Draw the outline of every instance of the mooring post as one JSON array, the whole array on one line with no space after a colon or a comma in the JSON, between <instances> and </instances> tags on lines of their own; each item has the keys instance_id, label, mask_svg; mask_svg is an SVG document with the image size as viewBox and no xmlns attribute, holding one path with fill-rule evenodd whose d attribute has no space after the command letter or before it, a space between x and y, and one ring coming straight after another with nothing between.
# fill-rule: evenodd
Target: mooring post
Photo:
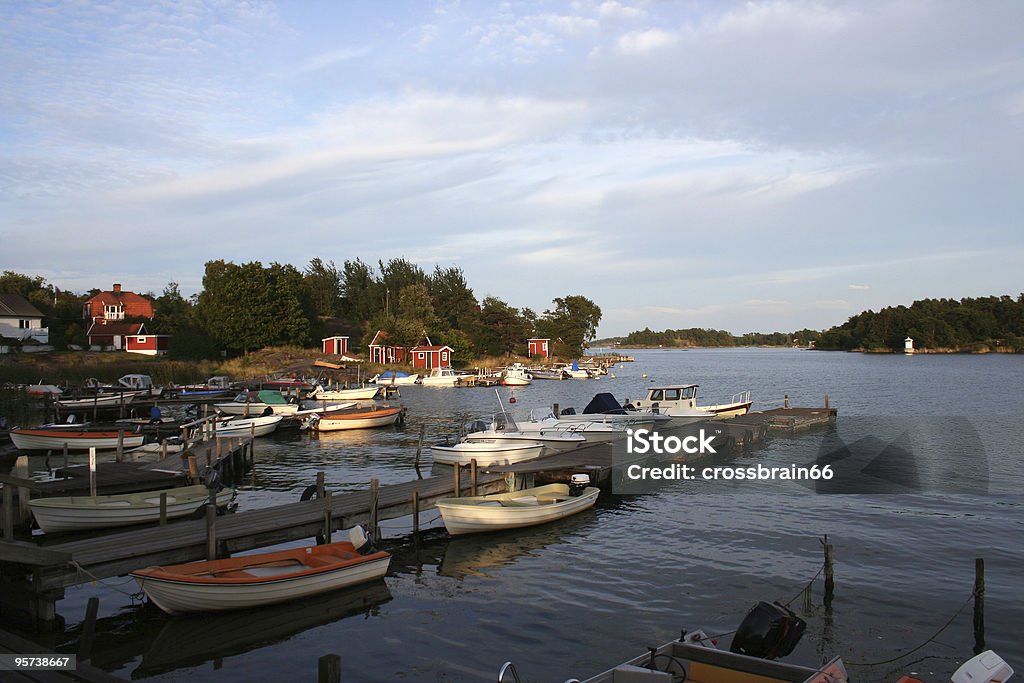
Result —
<instances>
[{"instance_id":1,"label":"mooring post","mask_svg":"<svg viewBox=\"0 0 1024 683\"><path fill-rule=\"evenodd\" d=\"M216 531L215 526L217 513L216 504L207 504L206 509L206 548L207 560L211 561L217 559L217 554Z\"/></svg>"},{"instance_id":2,"label":"mooring post","mask_svg":"<svg viewBox=\"0 0 1024 683\"><path fill-rule=\"evenodd\" d=\"M474 457L470 462L471 484L471 489L470 487L471 496L477 496L477 488L478 468L477 461Z\"/></svg>"},{"instance_id":3,"label":"mooring post","mask_svg":"<svg viewBox=\"0 0 1024 683\"><path fill-rule=\"evenodd\" d=\"M250 428L250 433L249 452L250 464L254 463L254 455L255 433L255 425L251 423Z\"/></svg>"},{"instance_id":4,"label":"mooring post","mask_svg":"<svg viewBox=\"0 0 1024 683\"><path fill-rule=\"evenodd\" d=\"M198 474L197 457L193 454L189 454L187 457L189 476L190 479L193 483L197 481L199 476Z\"/></svg>"},{"instance_id":5,"label":"mooring post","mask_svg":"<svg viewBox=\"0 0 1024 683\"><path fill-rule=\"evenodd\" d=\"M332 541L333 518L332 505L332 492L326 489L323 497L324 515L324 523L323 536L325 540L325 543L331 543Z\"/></svg>"},{"instance_id":6,"label":"mooring post","mask_svg":"<svg viewBox=\"0 0 1024 683\"><path fill-rule=\"evenodd\" d=\"M974 606L973 622L975 642L974 649L974 654L979 654L985 650L985 625L984 621L985 601L985 567L983 558L976 558L975 563Z\"/></svg>"},{"instance_id":7,"label":"mooring post","mask_svg":"<svg viewBox=\"0 0 1024 683\"><path fill-rule=\"evenodd\" d=\"M460 476L461 468L458 463L453 463L453 486L454 492L453 497L461 497L460 490Z\"/></svg>"},{"instance_id":8,"label":"mooring post","mask_svg":"<svg viewBox=\"0 0 1024 683\"><path fill-rule=\"evenodd\" d=\"M167 511L168 495L166 491L162 491L160 494L159 503L160 508L159 511L159 522L160 526L165 526L167 523Z\"/></svg>"},{"instance_id":9,"label":"mooring post","mask_svg":"<svg viewBox=\"0 0 1024 683\"><path fill-rule=\"evenodd\" d=\"M96 490L97 487L96 482L96 448L92 446L89 450L88 462L89 468L89 476L90 496L94 497L97 495Z\"/></svg>"},{"instance_id":10,"label":"mooring post","mask_svg":"<svg viewBox=\"0 0 1024 683\"><path fill-rule=\"evenodd\" d=\"M825 410L828 411L830 408L830 398L829 394L825 394L824 399Z\"/></svg>"},{"instance_id":11,"label":"mooring post","mask_svg":"<svg viewBox=\"0 0 1024 683\"><path fill-rule=\"evenodd\" d=\"M552 409L552 413L555 418L558 418L560 415L560 407L558 403L554 403Z\"/></svg>"},{"instance_id":12,"label":"mooring post","mask_svg":"<svg viewBox=\"0 0 1024 683\"><path fill-rule=\"evenodd\" d=\"M418 535L419 531L419 491L415 487L412 492L412 515L413 531L414 535Z\"/></svg>"},{"instance_id":13,"label":"mooring post","mask_svg":"<svg viewBox=\"0 0 1024 683\"><path fill-rule=\"evenodd\" d=\"M3 502L3 512L4 516L3 529L4 539L10 541L14 541L14 501L12 487L10 483L5 483L2 488Z\"/></svg>"},{"instance_id":14,"label":"mooring post","mask_svg":"<svg viewBox=\"0 0 1024 683\"><path fill-rule=\"evenodd\" d=\"M206 460L205 467L212 467L214 463L213 458L213 453L212 448L208 446L206 449Z\"/></svg>"},{"instance_id":15,"label":"mooring post","mask_svg":"<svg viewBox=\"0 0 1024 683\"><path fill-rule=\"evenodd\" d=\"M370 517L370 528L374 541L379 541L380 537L378 521L378 508L379 480L375 478L371 480L370 492L371 502L369 513Z\"/></svg>"},{"instance_id":16,"label":"mooring post","mask_svg":"<svg viewBox=\"0 0 1024 683\"><path fill-rule=\"evenodd\" d=\"M425 432L425 424L421 422L418 442L415 456L414 465L418 478L422 479L422 476L419 471L422 448Z\"/></svg>"},{"instance_id":17,"label":"mooring post","mask_svg":"<svg viewBox=\"0 0 1024 683\"><path fill-rule=\"evenodd\" d=\"M168 440L166 437L162 439L161 446L161 460L166 460L168 452Z\"/></svg>"},{"instance_id":18,"label":"mooring post","mask_svg":"<svg viewBox=\"0 0 1024 683\"><path fill-rule=\"evenodd\" d=\"M91 654L95 633L95 624L97 616L99 599L95 596L88 599L85 619L83 623L78 655L78 660L85 663L91 659Z\"/></svg>"},{"instance_id":19,"label":"mooring post","mask_svg":"<svg viewBox=\"0 0 1024 683\"><path fill-rule=\"evenodd\" d=\"M318 663L318 683L341 683L341 666L340 668L341 659L339 655L333 654L328 654L319 658Z\"/></svg>"},{"instance_id":20,"label":"mooring post","mask_svg":"<svg viewBox=\"0 0 1024 683\"><path fill-rule=\"evenodd\" d=\"M118 429L118 436L115 460L119 463L122 462L124 449L124 429Z\"/></svg>"},{"instance_id":21,"label":"mooring post","mask_svg":"<svg viewBox=\"0 0 1024 683\"><path fill-rule=\"evenodd\" d=\"M826 605L830 604L833 598L834 592L833 553L833 546L828 541L827 533L821 541L823 546L824 554L824 579L825 583L824 596L824 600Z\"/></svg>"},{"instance_id":22,"label":"mooring post","mask_svg":"<svg viewBox=\"0 0 1024 683\"><path fill-rule=\"evenodd\" d=\"M325 494L325 473L322 471L318 471L316 474L316 494L318 498L323 498Z\"/></svg>"},{"instance_id":23,"label":"mooring post","mask_svg":"<svg viewBox=\"0 0 1024 683\"><path fill-rule=\"evenodd\" d=\"M789 404L789 397L787 393L785 396L784 394L784 407L785 409L789 409L790 405Z\"/></svg>"}]
</instances>

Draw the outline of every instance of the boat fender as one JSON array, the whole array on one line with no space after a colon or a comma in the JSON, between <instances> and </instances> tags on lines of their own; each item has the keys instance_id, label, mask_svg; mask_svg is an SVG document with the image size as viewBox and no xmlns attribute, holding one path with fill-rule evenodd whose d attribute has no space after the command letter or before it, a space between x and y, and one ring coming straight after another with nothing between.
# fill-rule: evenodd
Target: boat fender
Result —
<instances>
[{"instance_id":1,"label":"boat fender","mask_svg":"<svg viewBox=\"0 0 1024 683\"><path fill-rule=\"evenodd\" d=\"M300 497L300 501L307 501L317 497L317 485L313 484L306 487L306 488L302 493Z\"/></svg>"}]
</instances>

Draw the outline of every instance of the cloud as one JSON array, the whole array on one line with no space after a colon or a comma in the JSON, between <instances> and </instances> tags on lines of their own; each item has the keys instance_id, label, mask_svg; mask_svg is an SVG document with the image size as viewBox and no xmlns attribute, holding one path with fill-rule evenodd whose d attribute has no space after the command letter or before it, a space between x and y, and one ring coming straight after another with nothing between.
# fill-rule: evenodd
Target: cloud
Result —
<instances>
[{"instance_id":1,"label":"cloud","mask_svg":"<svg viewBox=\"0 0 1024 683\"><path fill-rule=\"evenodd\" d=\"M848 288L852 290L866 290L870 289L870 285L856 284L848 284Z\"/></svg>"}]
</instances>

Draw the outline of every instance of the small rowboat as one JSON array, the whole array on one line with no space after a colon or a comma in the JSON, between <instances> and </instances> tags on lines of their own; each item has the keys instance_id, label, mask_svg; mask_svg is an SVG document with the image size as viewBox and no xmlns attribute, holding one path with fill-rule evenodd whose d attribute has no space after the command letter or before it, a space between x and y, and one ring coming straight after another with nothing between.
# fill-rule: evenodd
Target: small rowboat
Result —
<instances>
[{"instance_id":1,"label":"small rowboat","mask_svg":"<svg viewBox=\"0 0 1024 683\"><path fill-rule=\"evenodd\" d=\"M77 431L50 429L15 429L10 431L10 438L19 450L60 450L67 444L69 450L86 450L93 448L100 450L118 448L119 432ZM124 433L122 447L127 448L142 446L145 436L141 435Z\"/></svg>"},{"instance_id":2,"label":"small rowboat","mask_svg":"<svg viewBox=\"0 0 1024 683\"><path fill-rule=\"evenodd\" d=\"M473 460L477 460L477 466L502 465L508 465L540 457L545 444L525 442L517 444L513 443L465 442L451 446L432 446L433 462L444 464L468 464Z\"/></svg>"},{"instance_id":3,"label":"small rowboat","mask_svg":"<svg viewBox=\"0 0 1024 683\"><path fill-rule=\"evenodd\" d=\"M379 427L393 424L400 418L403 408L372 406L367 408L355 408L348 410L324 413L320 415L313 415L308 418L307 424L311 429L319 431L333 431Z\"/></svg>"},{"instance_id":4,"label":"small rowboat","mask_svg":"<svg viewBox=\"0 0 1024 683\"><path fill-rule=\"evenodd\" d=\"M114 495L58 497L33 499L29 501L29 507L39 526L46 533L51 533L132 525L160 520L160 500L162 492L167 494L166 514L168 518L187 517L208 501L209 491L205 485L195 485L158 491ZM224 489L216 494L217 506L226 506L234 495L233 489Z\"/></svg>"},{"instance_id":5,"label":"small rowboat","mask_svg":"<svg viewBox=\"0 0 1024 683\"><path fill-rule=\"evenodd\" d=\"M387 571L392 556L382 551L361 555L354 544L348 541L218 560L143 569L131 573L150 600L167 613L213 612L255 607L288 601L382 578Z\"/></svg>"},{"instance_id":6,"label":"small rowboat","mask_svg":"<svg viewBox=\"0 0 1024 683\"><path fill-rule=\"evenodd\" d=\"M563 484L551 484L544 486L491 495L442 499L436 503L449 534L455 535L517 528L541 524L561 519L593 507L601 490L595 487L585 487L576 495L570 492L570 486Z\"/></svg>"}]
</instances>

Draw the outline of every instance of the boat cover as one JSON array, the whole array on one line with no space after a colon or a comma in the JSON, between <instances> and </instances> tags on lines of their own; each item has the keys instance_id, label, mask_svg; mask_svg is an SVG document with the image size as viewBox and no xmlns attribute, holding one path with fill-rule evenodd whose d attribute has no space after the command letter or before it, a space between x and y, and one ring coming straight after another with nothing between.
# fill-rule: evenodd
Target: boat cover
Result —
<instances>
[{"instance_id":1,"label":"boat cover","mask_svg":"<svg viewBox=\"0 0 1024 683\"><path fill-rule=\"evenodd\" d=\"M604 392L596 394L583 410L583 414L625 414L626 412L611 393Z\"/></svg>"},{"instance_id":2,"label":"boat cover","mask_svg":"<svg viewBox=\"0 0 1024 683\"><path fill-rule=\"evenodd\" d=\"M289 403L280 392L272 390L259 390L258 395L260 401L269 405L281 405Z\"/></svg>"}]
</instances>

